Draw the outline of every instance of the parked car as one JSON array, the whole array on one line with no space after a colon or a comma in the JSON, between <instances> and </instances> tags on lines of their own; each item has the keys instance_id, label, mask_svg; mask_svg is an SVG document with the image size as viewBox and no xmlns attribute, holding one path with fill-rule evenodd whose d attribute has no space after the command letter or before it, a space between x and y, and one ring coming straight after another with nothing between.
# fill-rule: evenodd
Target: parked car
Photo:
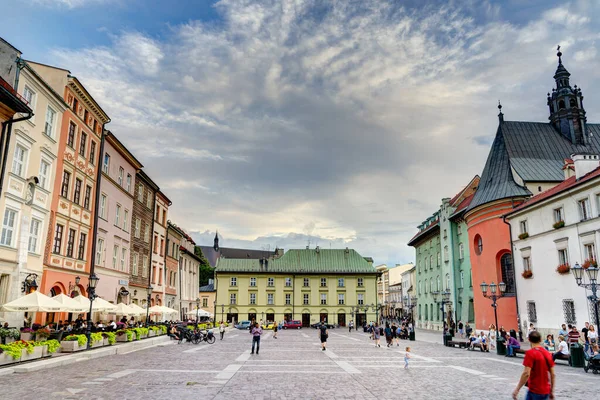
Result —
<instances>
[{"instance_id":1,"label":"parked car","mask_svg":"<svg viewBox=\"0 0 600 400\"><path fill-rule=\"evenodd\" d=\"M267 321L261 326L263 330L272 330L274 329L275 323L271 321Z\"/></svg>"},{"instance_id":2,"label":"parked car","mask_svg":"<svg viewBox=\"0 0 600 400\"><path fill-rule=\"evenodd\" d=\"M302 327L302 322L299 320L289 320L291 321L286 321L283 326L283 329L301 329Z\"/></svg>"},{"instance_id":3,"label":"parked car","mask_svg":"<svg viewBox=\"0 0 600 400\"><path fill-rule=\"evenodd\" d=\"M250 329L251 321L246 320L244 321L240 321L236 326L235 324L235 328L243 330L247 330Z\"/></svg>"},{"instance_id":4,"label":"parked car","mask_svg":"<svg viewBox=\"0 0 600 400\"><path fill-rule=\"evenodd\" d=\"M311 325L312 328L316 329L320 328L321 324L321 322L318 322ZM327 329L334 329L335 327L335 325L328 323L326 323Z\"/></svg>"}]
</instances>

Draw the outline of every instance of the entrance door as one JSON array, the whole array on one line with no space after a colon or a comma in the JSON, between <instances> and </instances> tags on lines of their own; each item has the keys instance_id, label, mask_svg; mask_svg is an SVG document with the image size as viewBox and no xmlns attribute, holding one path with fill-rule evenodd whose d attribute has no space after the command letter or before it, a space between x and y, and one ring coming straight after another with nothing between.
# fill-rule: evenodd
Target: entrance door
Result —
<instances>
[{"instance_id":1,"label":"entrance door","mask_svg":"<svg viewBox=\"0 0 600 400\"><path fill-rule=\"evenodd\" d=\"M326 313L321 313L320 316L320 322L328 322L328 314Z\"/></svg>"},{"instance_id":2,"label":"entrance door","mask_svg":"<svg viewBox=\"0 0 600 400\"><path fill-rule=\"evenodd\" d=\"M275 321L274 313L267 313L266 316L266 320L269 321Z\"/></svg>"},{"instance_id":3,"label":"entrance door","mask_svg":"<svg viewBox=\"0 0 600 400\"><path fill-rule=\"evenodd\" d=\"M291 313L288 313L284 314L284 320L289 322L290 321L294 318L293 317Z\"/></svg>"},{"instance_id":4,"label":"entrance door","mask_svg":"<svg viewBox=\"0 0 600 400\"><path fill-rule=\"evenodd\" d=\"M337 321L338 319L338 325L341 327L345 327L346 325L346 314L339 313L338 316Z\"/></svg>"},{"instance_id":5,"label":"entrance door","mask_svg":"<svg viewBox=\"0 0 600 400\"><path fill-rule=\"evenodd\" d=\"M361 327L365 325L366 323L366 314L362 313L364 314L358 314L356 315L357 321L357 325L355 326L359 327L359 326Z\"/></svg>"},{"instance_id":6,"label":"entrance door","mask_svg":"<svg viewBox=\"0 0 600 400\"><path fill-rule=\"evenodd\" d=\"M303 313L302 316L302 326L305 327L310 327L310 313Z\"/></svg>"},{"instance_id":7,"label":"entrance door","mask_svg":"<svg viewBox=\"0 0 600 400\"><path fill-rule=\"evenodd\" d=\"M255 321L256 319L256 313L249 313L248 316L248 320L251 321Z\"/></svg>"}]
</instances>

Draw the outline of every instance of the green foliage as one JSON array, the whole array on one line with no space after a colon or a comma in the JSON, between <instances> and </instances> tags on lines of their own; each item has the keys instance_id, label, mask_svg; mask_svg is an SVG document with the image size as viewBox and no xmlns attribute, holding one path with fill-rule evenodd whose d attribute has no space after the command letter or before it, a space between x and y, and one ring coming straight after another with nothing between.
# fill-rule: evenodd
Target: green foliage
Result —
<instances>
[{"instance_id":1,"label":"green foliage","mask_svg":"<svg viewBox=\"0 0 600 400\"><path fill-rule=\"evenodd\" d=\"M51 354L56 352L60 347L60 343L56 340L53 339L51 340L44 341L39 343L42 345L44 345L48 346L48 352L51 353Z\"/></svg>"},{"instance_id":2,"label":"green foliage","mask_svg":"<svg viewBox=\"0 0 600 400\"><path fill-rule=\"evenodd\" d=\"M98 333L91 333L90 336L92 343L103 342L103 338L104 339L101 332L96 332Z\"/></svg>"},{"instance_id":3,"label":"green foliage","mask_svg":"<svg viewBox=\"0 0 600 400\"><path fill-rule=\"evenodd\" d=\"M0 345L0 350L2 354L6 354L10 356L15 360L20 359L22 354L22 348L18 346L14 346L14 343L11 343L7 345Z\"/></svg>"},{"instance_id":4,"label":"green foliage","mask_svg":"<svg viewBox=\"0 0 600 400\"><path fill-rule=\"evenodd\" d=\"M130 330L134 331L136 335L136 339L134 340L140 340L143 336L147 336L149 331L149 329L147 328L141 327L131 328Z\"/></svg>"},{"instance_id":5,"label":"green foliage","mask_svg":"<svg viewBox=\"0 0 600 400\"><path fill-rule=\"evenodd\" d=\"M73 335L69 335L61 340L66 341L77 341L79 346L81 347L86 346L87 342L87 338L86 335L82 334L77 335L71 334Z\"/></svg>"},{"instance_id":6,"label":"green foliage","mask_svg":"<svg viewBox=\"0 0 600 400\"><path fill-rule=\"evenodd\" d=\"M195 255L200 258L200 262L199 285L202 286L208 285L209 279L214 279L214 268L210 266L208 261L203 254L201 249L199 246L195 246L194 251Z\"/></svg>"},{"instance_id":7,"label":"green foliage","mask_svg":"<svg viewBox=\"0 0 600 400\"><path fill-rule=\"evenodd\" d=\"M162 334L166 334L167 332L167 326L165 325L161 325L159 326L162 332Z\"/></svg>"},{"instance_id":8,"label":"green foliage","mask_svg":"<svg viewBox=\"0 0 600 400\"><path fill-rule=\"evenodd\" d=\"M14 328L0 328L0 337L3 338L11 338L15 340L19 340L20 338L20 332L18 329Z\"/></svg>"},{"instance_id":9,"label":"green foliage","mask_svg":"<svg viewBox=\"0 0 600 400\"><path fill-rule=\"evenodd\" d=\"M108 339L109 346L110 345L114 345L112 344L116 343L116 333L112 332L106 332L102 333L102 335L103 337Z\"/></svg>"},{"instance_id":10,"label":"green foliage","mask_svg":"<svg viewBox=\"0 0 600 400\"><path fill-rule=\"evenodd\" d=\"M128 329L120 329L122 330L118 330L116 333L117 336L122 336L124 333L127 337L127 341L132 341L134 332L132 330Z\"/></svg>"}]
</instances>

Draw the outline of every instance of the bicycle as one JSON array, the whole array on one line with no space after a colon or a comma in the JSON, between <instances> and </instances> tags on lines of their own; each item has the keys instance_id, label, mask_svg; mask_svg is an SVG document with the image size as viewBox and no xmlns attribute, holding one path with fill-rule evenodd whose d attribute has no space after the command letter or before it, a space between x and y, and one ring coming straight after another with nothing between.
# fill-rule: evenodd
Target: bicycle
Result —
<instances>
[{"instance_id":1,"label":"bicycle","mask_svg":"<svg viewBox=\"0 0 600 400\"><path fill-rule=\"evenodd\" d=\"M207 342L207 343L211 344L215 343L216 339L212 331L211 332L210 330L205 333L201 331L197 331L193 333L192 339L192 343L197 344L203 341Z\"/></svg>"}]
</instances>

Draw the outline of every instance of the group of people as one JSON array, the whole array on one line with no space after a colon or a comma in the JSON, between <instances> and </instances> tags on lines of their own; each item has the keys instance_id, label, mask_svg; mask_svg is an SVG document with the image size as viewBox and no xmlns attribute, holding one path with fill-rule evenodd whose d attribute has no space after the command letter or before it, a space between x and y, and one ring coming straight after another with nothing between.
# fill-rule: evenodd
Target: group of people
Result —
<instances>
[{"instance_id":1,"label":"group of people","mask_svg":"<svg viewBox=\"0 0 600 400\"><path fill-rule=\"evenodd\" d=\"M397 326L395 322L390 323L386 322L384 326L371 322L366 330L370 333L370 339L375 340L375 347L381 347L380 342L381 336L385 337L386 341L387 347L391 347L395 344L399 347L399 339L408 339L409 337L409 327L403 325ZM412 329L411 325L410 329Z\"/></svg>"},{"instance_id":2,"label":"group of people","mask_svg":"<svg viewBox=\"0 0 600 400\"><path fill-rule=\"evenodd\" d=\"M577 343L584 345L584 356L591 357L600 354L598 338L598 334L594 326L588 322L586 322L580 333L576 326L569 324L562 324L560 331L559 329L557 341L554 339L554 335L548 334L543 344L545 349L553 354L553 360L560 359L569 359L570 355L570 346ZM535 328L530 325L530 330Z\"/></svg>"}]
</instances>

